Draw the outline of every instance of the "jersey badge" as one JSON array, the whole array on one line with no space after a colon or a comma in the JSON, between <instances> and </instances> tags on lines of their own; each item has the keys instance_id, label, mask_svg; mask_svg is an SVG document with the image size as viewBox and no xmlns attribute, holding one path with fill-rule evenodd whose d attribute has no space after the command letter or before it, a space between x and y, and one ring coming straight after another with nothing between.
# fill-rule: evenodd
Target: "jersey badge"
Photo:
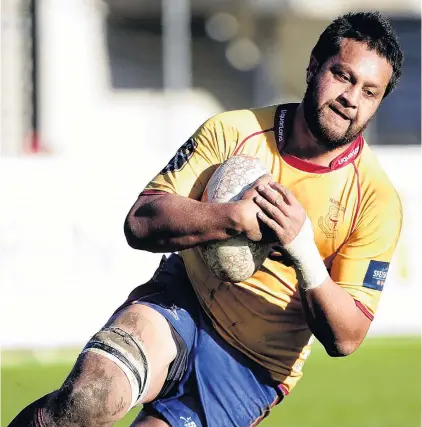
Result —
<instances>
[{"instance_id":1,"label":"jersey badge","mask_svg":"<svg viewBox=\"0 0 422 427\"><path fill-rule=\"evenodd\" d=\"M318 224L322 231L323 231L327 238L335 238L337 233L338 227L339 222L343 220L344 213L345 209L339 202L331 198L330 200L330 204L328 209L328 213L324 216L320 216L318 220Z\"/></svg>"},{"instance_id":2,"label":"jersey badge","mask_svg":"<svg viewBox=\"0 0 422 427\"><path fill-rule=\"evenodd\" d=\"M389 266L389 263L380 261L371 260L370 262L364 279L363 286L364 287L376 290L382 291L384 286L385 280L386 280Z\"/></svg>"},{"instance_id":3,"label":"jersey badge","mask_svg":"<svg viewBox=\"0 0 422 427\"><path fill-rule=\"evenodd\" d=\"M181 170L184 166L189 160L192 156L197 146L197 142L192 138L191 138L183 144L178 150L174 156L169 162L165 168L161 172L161 174L166 174Z\"/></svg>"}]
</instances>

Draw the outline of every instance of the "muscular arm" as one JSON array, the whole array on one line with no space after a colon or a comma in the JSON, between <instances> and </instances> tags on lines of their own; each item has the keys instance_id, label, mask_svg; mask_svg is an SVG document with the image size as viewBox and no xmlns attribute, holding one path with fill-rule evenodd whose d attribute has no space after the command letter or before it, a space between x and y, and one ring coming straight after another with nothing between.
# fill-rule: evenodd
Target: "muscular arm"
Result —
<instances>
[{"instance_id":1,"label":"muscular arm","mask_svg":"<svg viewBox=\"0 0 422 427\"><path fill-rule=\"evenodd\" d=\"M344 356L348 355L357 349L365 337L371 322L356 305L354 299L343 289L329 277L322 284L314 289L305 290L300 290L302 305L309 328L316 337L324 346L328 354L333 357Z\"/></svg>"},{"instance_id":2,"label":"muscular arm","mask_svg":"<svg viewBox=\"0 0 422 427\"><path fill-rule=\"evenodd\" d=\"M124 227L125 235L128 243L132 248L156 252L170 252L189 248L208 241L224 240L236 233L233 207L230 203L218 205L209 203L204 203L181 196L170 194L140 196L130 211L126 219Z\"/></svg>"},{"instance_id":3,"label":"muscular arm","mask_svg":"<svg viewBox=\"0 0 422 427\"><path fill-rule=\"evenodd\" d=\"M351 295L332 280L321 258L315 243L312 226L303 208L295 198L291 192L277 184L269 184L278 194L266 187L257 188L262 197L256 198L256 202L261 208L263 212L258 214L259 218L276 233L279 241L292 260L297 274L302 305L309 328L323 345L330 356L346 356L355 351L363 340L370 326L370 319L365 316L356 305Z\"/></svg>"},{"instance_id":4,"label":"muscular arm","mask_svg":"<svg viewBox=\"0 0 422 427\"><path fill-rule=\"evenodd\" d=\"M225 240L233 236L243 232L251 238L255 235L255 240L259 240L260 236L255 233L259 228L256 213L258 208L251 199L230 203L205 203L170 193L161 195L141 195L130 211L125 221L124 228L126 238L129 245L134 248L154 252L168 252L182 250L213 241Z\"/></svg>"}]
</instances>

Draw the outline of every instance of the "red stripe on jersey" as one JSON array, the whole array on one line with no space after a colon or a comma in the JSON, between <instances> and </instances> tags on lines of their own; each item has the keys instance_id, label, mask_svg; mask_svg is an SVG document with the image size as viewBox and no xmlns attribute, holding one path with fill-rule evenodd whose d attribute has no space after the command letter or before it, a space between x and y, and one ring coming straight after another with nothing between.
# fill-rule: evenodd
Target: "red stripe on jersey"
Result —
<instances>
[{"instance_id":1,"label":"red stripe on jersey","mask_svg":"<svg viewBox=\"0 0 422 427\"><path fill-rule=\"evenodd\" d=\"M285 396L287 396L289 393L288 389L282 384L279 384L278 386L284 395Z\"/></svg>"},{"instance_id":2,"label":"red stripe on jersey","mask_svg":"<svg viewBox=\"0 0 422 427\"><path fill-rule=\"evenodd\" d=\"M348 164L353 162L358 157L362 150L364 145L364 139L361 133L348 148L347 150L339 155L331 161L330 166L330 170L335 170L340 168Z\"/></svg>"},{"instance_id":3,"label":"red stripe on jersey","mask_svg":"<svg viewBox=\"0 0 422 427\"><path fill-rule=\"evenodd\" d=\"M282 153L282 157L285 162L296 169L306 172L318 174L322 174L327 173L333 171L328 167L312 163L292 155Z\"/></svg>"},{"instance_id":4,"label":"red stripe on jersey","mask_svg":"<svg viewBox=\"0 0 422 427\"><path fill-rule=\"evenodd\" d=\"M374 317L369 311L364 304L363 304L359 301L355 300L355 303L358 308L362 311L364 315L370 319L371 321L375 318Z\"/></svg>"},{"instance_id":5,"label":"red stripe on jersey","mask_svg":"<svg viewBox=\"0 0 422 427\"><path fill-rule=\"evenodd\" d=\"M335 253L331 255L324 260L324 262L329 261L330 263L330 267L335 257L340 251L342 247L343 247L347 240L352 234L356 225L361 205L361 189L359 176L359 172L354 162L351 164L353 165L356 177L357 189L357 205L350 230L347 238L339 247L335 252ZM328 268L329 268L327 264L326 262L327 269Z\"/></svg>"},{"instance_id":6,"label":"red stripe on jersey","mask_svg":"<svg viewBox=\"0 0 422 427\"><path fill-rule=\"evenodd\" d=\"M329 166L324 166L316 164L286 153L281 153L283 160L291 166L302 171L317 174L324 174L344 167L353 162L362 150L364 143L363 135L359 135L353 142L346 151L342 153L334 159L331 162Z\"/></svg>"},{"instance_id":7,"label":"red stripe on jersey","mask_svg":"<svg viewBox=\"0 0 422 427\"><path fill-rule=\"evenodd\" d=\"M271 129L268 129L256 132L252 134L251 134L245 138L243 140L240 144L236 149L233 154L233 155L237 155L240 150L247 141L249 139L253 137L267 132L274 131L274 128L269 128Z\"/></svg>"},{"instance_id":8,"label":"red stripe on jersey","mask_svg":"<svg viewBox=\"0 0 422 427\"><path fill-rule=\"evenodd\" d=\"M356 225L356 224L360 210L361 204L361 190L359 172L355 163L353 161L353 165L355 172L357 187L357 197L358 195L357 205L355 213L350 231L349 237L353 232Z\"/></svg>"}]
</instances>

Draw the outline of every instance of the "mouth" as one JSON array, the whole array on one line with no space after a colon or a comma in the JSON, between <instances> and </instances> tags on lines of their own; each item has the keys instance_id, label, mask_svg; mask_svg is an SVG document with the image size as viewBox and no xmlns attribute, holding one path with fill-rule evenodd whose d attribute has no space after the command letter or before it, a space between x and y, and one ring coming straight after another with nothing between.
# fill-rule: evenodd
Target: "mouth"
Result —
<instances>
[{"instance_id":1,"label":"mouth","mask_svg":"<svg viewBox=\"0 0 422 427\"><path fill-rule=\"evenodd\" d=\"M346 120L351 121L352 119L350 117L336 109L335 107L331 106L329 106L330 109L339 116L343 119Z\"/></svg>"}]
</instances>

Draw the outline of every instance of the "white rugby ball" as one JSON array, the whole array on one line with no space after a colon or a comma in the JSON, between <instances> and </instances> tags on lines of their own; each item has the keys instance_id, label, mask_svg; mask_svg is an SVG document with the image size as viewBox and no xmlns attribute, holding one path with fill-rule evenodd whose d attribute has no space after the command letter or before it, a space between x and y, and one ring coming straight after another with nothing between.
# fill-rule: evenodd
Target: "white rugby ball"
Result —
<instances>
[{"instance_id":1,"label":"white rugby ball","mask_svg":"<svg viewBox=\"0 0 422 427\"><path fill-rule=\"evenodd\" d=\"M249 240L244 234L226 240L200 246L199 250L206 265L215 276L221 280L232 282L241 282L252 276L262 265L269 253L271 245ZM242 155L232 157L219 166L210 179L203 194L202 201L217 203L223 203L240 200L244 192L252 186L259 178L268 173L263 163L257 158Z\"/></svg>"}]
</instances>

